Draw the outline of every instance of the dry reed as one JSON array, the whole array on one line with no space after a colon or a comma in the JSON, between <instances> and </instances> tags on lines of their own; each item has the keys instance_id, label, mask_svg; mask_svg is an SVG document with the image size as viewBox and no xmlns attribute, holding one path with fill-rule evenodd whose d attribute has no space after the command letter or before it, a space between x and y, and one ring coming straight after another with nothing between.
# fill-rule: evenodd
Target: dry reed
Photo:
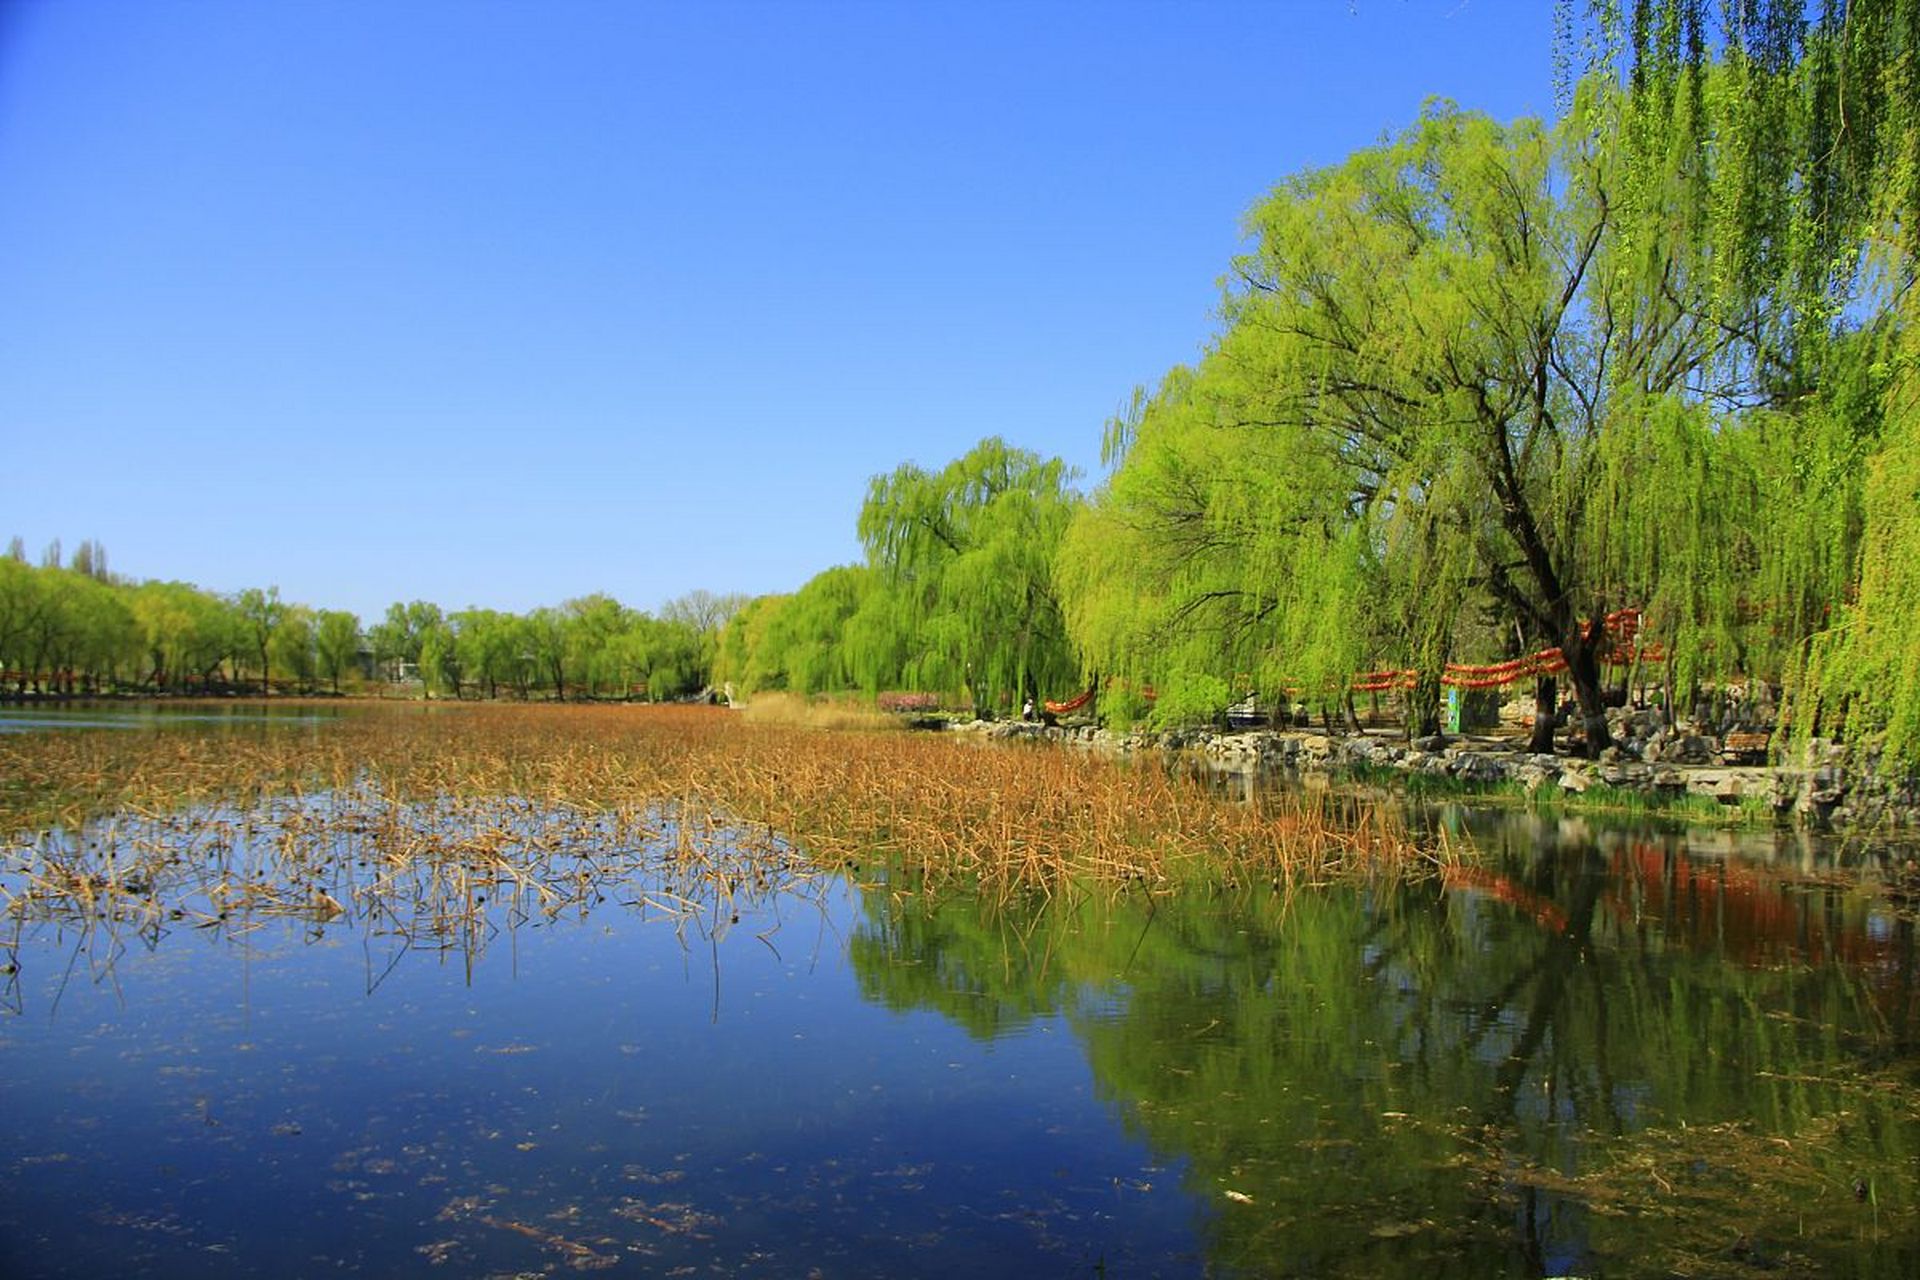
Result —
<instances>
[{"instance_id":1,"label":"dry reed","mask_svg":"<svg viewBox=\"0 0 1920 1280\"><path fill-rule=\"evenodd\" d=\"M763 692L754 695L739 711L748 723L815 729L887 731L900 730L906 727L902 717L877 709L869 700L840 696L806 696L782 692Z\"/></svg>"},{"instance_id":2,"label":"dry reed","mask_svg":"<svg viewBox=\"0 0 1920 1280\"><path fill-rule=\"evenodd\" d=\"M499 928L612 899L711 932L731 925L743 901L763 905L834 870L901 892L959 887L992 895L1267 881L1285 887L1426 866L1444 855L1414 842L1386 807L1313 795L1254 804L1224 801L1197 779L1147 762L1116 763L1066 749L989 745L932 734L812 732L702 708L456 706L370 709L320 729L255 726L255 732L46 733L0 737L0 833L6 832L0 920L69 922L150 940L183 925L239 931L269 916L294 916L320 928L346 918L407 945L478 951Z\"/></svg>"}]
</instances>

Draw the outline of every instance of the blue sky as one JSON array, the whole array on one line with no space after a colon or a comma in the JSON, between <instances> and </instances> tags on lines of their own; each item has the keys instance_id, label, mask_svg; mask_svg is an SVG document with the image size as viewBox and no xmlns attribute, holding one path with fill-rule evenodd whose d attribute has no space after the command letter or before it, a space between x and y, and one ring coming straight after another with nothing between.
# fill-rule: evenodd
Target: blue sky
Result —
<instances>
[{"instance_id":1,"label":"blue sky","mask_svg":"<svg viewBox=\"0 0 1920 1280\"><path fill-rule=\"evenodd\" d=\"M118 573L189 580L216 592L276 584L287 599L376 616L396 598L522 610L598 590L645 609L688 590L776 592L860 554L853 523L869 477L909 460L937 467L990 434L1096 472L1102 424L1130 395L1206 342L1243 211L1287 173L1331 163L1410 121L1431 94L1504 117L1552 111L1550 0L1284 0L1270 4L398 2L0 0L0 538L101 540Z\"/></svg>"}]
</instances>

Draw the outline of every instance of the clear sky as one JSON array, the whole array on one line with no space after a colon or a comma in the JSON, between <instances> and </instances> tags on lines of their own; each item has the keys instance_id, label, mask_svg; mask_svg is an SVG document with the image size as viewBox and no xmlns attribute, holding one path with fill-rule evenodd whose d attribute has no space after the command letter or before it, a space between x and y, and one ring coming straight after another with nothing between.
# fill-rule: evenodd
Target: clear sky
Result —
<instances>
[{"instance_id":1,"label":"clear sky","mask_svg":"<svg viewBox=\"0 0 1920 1280\"><path fill-rule=\"evenodd\" d=\"M1408 123L1432 94L1503 117L1552 113L1551 0L1275 0L1267 4L739 3L0 0L0 538L100 540L120 574L184 579L220 592L277 584L286 599L375 617L396 598L522 610L599 590L644 609L688 590L776 592L860 554L853 524L869 478L908 460L938 467L989 434L1078 465L1094 484L1103 421L1207 340L1244 210L1286 174L1330 163Z\"/></svg>"}]
</instances>

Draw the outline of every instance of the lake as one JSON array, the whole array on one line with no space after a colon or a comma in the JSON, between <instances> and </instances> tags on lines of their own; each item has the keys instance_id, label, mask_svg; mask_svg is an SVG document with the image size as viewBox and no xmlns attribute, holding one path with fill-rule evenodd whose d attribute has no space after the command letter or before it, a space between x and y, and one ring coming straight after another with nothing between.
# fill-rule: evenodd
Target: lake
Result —
<instances>
[{"instance_id":1,"label":"lake","mask_svg":"<svg viewBox=\"0 0 1920 1280\"><path fill-rule=\"evenodd\" d=\"M1453 806L1420 815L1481 851L1431 873L1301 885L1240 879L1158 892L1066 883L1045 894L920 893L919 874L893 857L820 864L789 832L691 823L673 805L604 815L525 794L387 795L370 779L363 790L312 787L75 813L13 834L4 853L4 1011L0 1031L0 1272L10 1276L270 1276L354 1273L725 1275L1420 1275L1920 1274L1920 995L1909 865L1881 848ZM331 720L271 717L71 729L172 750L180 735L329 735Z\"/></svg>"}]
</instances>

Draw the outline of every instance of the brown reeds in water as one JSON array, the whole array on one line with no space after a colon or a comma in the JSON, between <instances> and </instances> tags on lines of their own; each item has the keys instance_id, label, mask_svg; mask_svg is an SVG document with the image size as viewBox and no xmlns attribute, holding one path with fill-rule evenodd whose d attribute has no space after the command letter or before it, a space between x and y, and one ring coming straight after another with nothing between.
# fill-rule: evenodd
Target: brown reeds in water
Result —
<instances>
[{"instance_id":1,"label":"brown reeds in water","mask_svg":"<svg viewBox=\"0 0 1920 1280\"><path fill-rule=\"evenodd\" d=\"M4 912L14 922L60 918L149 937L175 926L239 929L268 916L298 917L320 928L346 918L412 945L474 950L500 927L613 899L710 930L731 924L739 902L792 892L826 869L922 890L955 886L989 894L1052 893L1066 886L1167 890L1184 883L1297 885L1427 867L1436 859L1381 806L1308 795L1250 804L1222 800L1197 779L1149 762L1112 762L1066 748L995 746L930 734L823 732L750 722L707 708L456 706L425 715L416 708L372 708L321 728L37 734L0 738L0 827L7 835Z\"/></svg>"}]
</instances>

